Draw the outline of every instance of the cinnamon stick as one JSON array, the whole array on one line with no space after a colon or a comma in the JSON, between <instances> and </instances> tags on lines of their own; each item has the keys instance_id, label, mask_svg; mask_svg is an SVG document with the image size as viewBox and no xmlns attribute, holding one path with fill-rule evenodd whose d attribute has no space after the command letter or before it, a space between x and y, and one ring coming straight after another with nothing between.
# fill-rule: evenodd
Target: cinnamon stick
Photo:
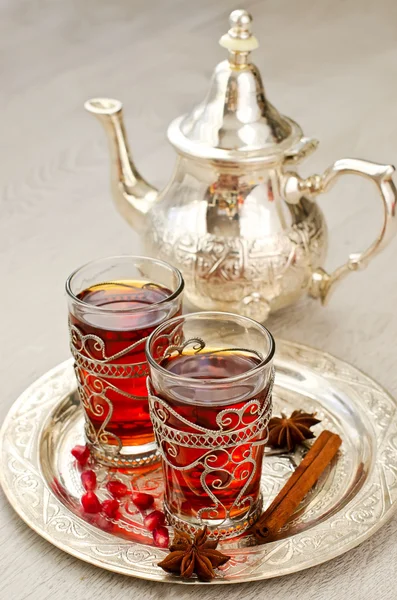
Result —
<instances>
[{"instance_id":1,"label":"cinnamon stick","mask_svg":"<svg viewBox=\"0 0 397 600\"><path fill-rule=\"evenodd\" d=\"M304 497L313 486L336 454L342 442L340 436L325 429L317 439L300 464L273 501L256 523L251 530L259 543L264 543L274 536L287 522L301 502Z\"/></svg>"}]
</instances>

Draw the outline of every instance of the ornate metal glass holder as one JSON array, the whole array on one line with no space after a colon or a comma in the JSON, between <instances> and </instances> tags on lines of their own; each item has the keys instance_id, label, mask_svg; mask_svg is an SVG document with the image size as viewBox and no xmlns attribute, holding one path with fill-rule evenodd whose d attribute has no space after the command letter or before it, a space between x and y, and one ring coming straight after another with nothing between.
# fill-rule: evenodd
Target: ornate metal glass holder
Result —
<instances>
[{"instance_id":1,"label":"ornate metal glass holder","mask_svg":"<svg viewBox=\"0 0 397 600\"><path fill-rule=\"evenodd\" d=\"M102 259L86 265L72 274L67 282L70 342L79 395L85 414L85 435L93 453L99 461L111 467L126 468L148 467L159 460L149 413L146 384L148 369L144 351L147 338L156 326L181 311L183 281L179 271L160 261L146 258L125 256Z\"/></svg>"},{"instance_id":2,"label":"ornate metal glass holder","mask_svg":"<svg viewBox=\"0 0 397 600\"><path fill-rule=\"evenodd\" d=\"M121 438L106 428L112 419L114 408L110 397L112 393L120 394L132 402L142 402L146 397L137 396L121 390L117 386L117 381L138 378L145 378L148 374L148 366L146 361L129 364L117 364L116 360L143 347L148 337L143 338L125 349L121 354L110 356L106 356L105 343L100 337L91 335L84 336L80 330L69 322L70 342L70 348L74 361L74 368L79 396L85 412L85 435L95 457L103 463L115 467L132 467L147 466L158 461L158 453L152 443L146 453L139 449L139 456L124 454L123 445ZM87 345L86 341L94 341L95 349L103 355L101 360L93 358ZM100 422L99 426L95 427L90 415L96 418L96 423Z\"/></svg>"},{"instance_id":3,"label":"ornate metal glass holder","mask_svg":"<svg viewBox=\"0 0 397 600\"><path fill-rule=\"evenodd\" d=\"M255 521L261 512L262 500L259 489L264 446L267 440L267 426L271 415L274 372L272 361L274 343L270 334L265 328L249 319L225 313L198 313L175 318L159 327L150 337L147 343L147 353L151 374L148 379L149 407L156 439L162 461L165 483L165 509L169 523L177 528L192 533L204 525L209 526L210 536L226 539L245 532ZM189 337L195 331L201 332L202 337ZM170 343L164 350L164 340ZM248 350L251 345L260 350Z\"/></svg>"}]
</instances>

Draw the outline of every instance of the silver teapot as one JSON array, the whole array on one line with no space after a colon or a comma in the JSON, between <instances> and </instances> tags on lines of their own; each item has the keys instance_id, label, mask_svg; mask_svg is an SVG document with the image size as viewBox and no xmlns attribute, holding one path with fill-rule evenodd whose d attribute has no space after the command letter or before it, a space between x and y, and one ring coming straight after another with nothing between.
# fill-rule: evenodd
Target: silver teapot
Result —
<instances>
[{"instance_id":1,"label":"silver teapot","mask_svg":"<svg viewBox=\"0 0 397 600\"><path fill-rule=\"evenodd\" d=\"M109 138L112 162L112 185L115 202L120 212L132 226L144 235L145 253L162 258L180 269L186 282L186 295L190 302L202 309L234 312L264 321L270 313L288 305L307 293L325 303L336 283L349 273L365 267L371 258L384 246L396 229L396 188L392 180L394 167L351 158L339 159L322 174L301 179L294 166L316 149L318 141L304 136L298 124L279 113L266 98L259 70L250 60L252 51L259 45L251 30L252 17L245 10L236 10L230 14L230 30L220 39L220 45L229 51L228 59L217 65L207 97L189 113L176 119L168 127L168 139L177 151L177 161L171 180L160 193L139 175L131 158L123 122L121 101L104 98L91 99L84 106L101 121ZM364 252L350 254L346 263L329 274L322 268L327 250L327 227L315 197L329 190L339 177L345 174L357 174L375 181L384 209L383 226L377 238Z\"/></svg>"}]
</instances>

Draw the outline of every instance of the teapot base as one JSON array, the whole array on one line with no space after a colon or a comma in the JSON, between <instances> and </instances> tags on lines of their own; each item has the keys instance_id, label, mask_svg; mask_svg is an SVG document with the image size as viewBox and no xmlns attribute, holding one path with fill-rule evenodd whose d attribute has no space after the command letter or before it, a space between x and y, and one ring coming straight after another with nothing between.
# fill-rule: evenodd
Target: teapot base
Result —
<instances>
[{"instance_id":1,"label":"teapot base","mask_svg":"<svg viewBox=\"0 0 397 600\"><path fill-rule=\"evenodd\" d=\"M230 312L253 319L263 324L268 319L271 313L274 313L296 302L305 294L305 289L298 293L291 294L287 297L277 297L271 302L258 292L254 291L245 295L241 300L235 301L230 301L226 292L223 300L215 300L210 297L205 297L196 293L192 290L192 286L187 283L187 289L185 293L185 298L189 306L189 310L207 310L225 312Z\"/></svg>"}]
</instances>

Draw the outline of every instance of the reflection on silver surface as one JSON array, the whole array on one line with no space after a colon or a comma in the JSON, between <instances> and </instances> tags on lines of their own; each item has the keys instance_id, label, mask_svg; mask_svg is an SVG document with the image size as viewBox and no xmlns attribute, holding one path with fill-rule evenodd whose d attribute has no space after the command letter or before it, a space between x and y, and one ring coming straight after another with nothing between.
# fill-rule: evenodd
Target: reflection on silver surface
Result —
<instances>
[{"instance_id":1,"label":"reflection on silver surface","mask_svg":"<svg viewBox=\"0 0 397 600\"><path fill-rule=\"evenodd\" d=\"M392 516L397 505L397 407L395 401L377 384L355 368L326 354L300 345L278 341L276 360L276 382L273 396L276 413L300 408L317 413L322 422L317 431L324 427L339 433L344 442L336 463L325 472L316 486L305 499L292 520L280 533L279 540L257 547L249 537L221 542L221 548L233 557L220 571L213 583L233 583L273 577L297 571L324 562L349 550L369 537ZM57 546L77 557L116 572L153 580L184 583L179 579L167 575L155 565L163 557L165 551L152 546L139 520L122 523L117 537L84 520L79 502L82 492L79 475L70 455L71 446L83 440L84 419L77 400L72 363L68 361L60 365L33 384L16 402L10 411L1 431L1 483L10 502L18 513L34 530ZM299 448L294 454L288 455L270 452L264 463L262 485L265 506L275 496L305 452ZM162 492L162 484L158 469L149 476L135 475L132 484L142 490L150 487L159 498ZM189 583L200 584L195 579Z\"/></svg>"}]
</instances>

